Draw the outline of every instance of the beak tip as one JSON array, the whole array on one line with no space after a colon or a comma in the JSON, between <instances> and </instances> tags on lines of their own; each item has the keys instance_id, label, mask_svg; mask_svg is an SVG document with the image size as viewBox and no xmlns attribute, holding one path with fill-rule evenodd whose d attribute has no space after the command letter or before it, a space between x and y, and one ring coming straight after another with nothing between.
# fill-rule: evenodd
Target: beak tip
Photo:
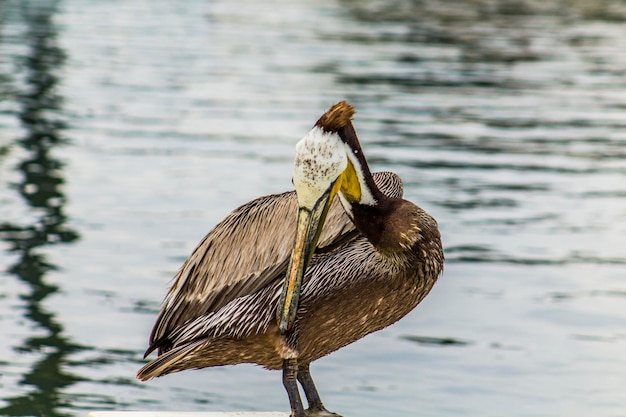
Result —
<instances>
[{"instance_id":1,"label":"beak tip","mask_svg":"<svg viewBox=\"0 0 626 417\"><path fill-rule=\"evenodd\" d=\"M290 321L288 318L278 317L278 325L279 331L281 335L284 335L290 331L293 326L293 323L290 323Z\"/></svg>"}]
</instances>

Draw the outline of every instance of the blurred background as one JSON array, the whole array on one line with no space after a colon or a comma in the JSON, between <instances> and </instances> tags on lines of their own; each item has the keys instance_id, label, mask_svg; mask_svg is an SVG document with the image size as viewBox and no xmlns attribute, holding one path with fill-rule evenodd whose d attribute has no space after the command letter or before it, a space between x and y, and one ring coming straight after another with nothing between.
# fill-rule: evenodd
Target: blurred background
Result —
<instances>
[{"instance_id":1,"label":"blurred background","mask_svg":"<svg viewBox=\"0 0 626 417\"><path fill-rule=\"evenodd\" d=\"M249 365L185 372L143 384L134 379L155 317L171 277L204 234L235 207L260 195L290 190L294 145L331 104L346 98L358 109L354 122L373 170L395 170L405 181L405 196L438 218L447 255L446 271L428 298L404 320L313 364L312 371L327 407L346 416L623 416L626 409L626 53L626 3L622 0L319 0L315 1L197 0L0 0L0 416L82 416L92 409L168 410L288 410L280 374Z\"/></svg>"}]
</instances>

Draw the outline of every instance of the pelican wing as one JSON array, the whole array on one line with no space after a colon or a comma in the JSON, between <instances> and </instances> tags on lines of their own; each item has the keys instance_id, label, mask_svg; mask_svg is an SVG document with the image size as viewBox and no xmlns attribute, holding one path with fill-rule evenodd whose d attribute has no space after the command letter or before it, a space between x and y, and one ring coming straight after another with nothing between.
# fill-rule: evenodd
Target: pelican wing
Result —
<instances>
[{"instance_id":1,"label":"pelican wing","mask_svg":"<svg viewBox=\"0 0 626 417\"><path fill-rule=\"evenodd\" d=\"M271 283L284 277L294 243L296 227L297 199L295 191L265 196L247 203L236 209L205 236L179 270L164 300L150 338L150 346L146 354L157 348L161 352L172 347L168 337L184 324L217 311L235 299L255 293ZM330 209L318 243L318 251L327 251L352 240L359 234L336 198ZM402 195L402 183L394 173L374 173L374 179L384 193L394 197Z\"/></svg>"}]
</instances>

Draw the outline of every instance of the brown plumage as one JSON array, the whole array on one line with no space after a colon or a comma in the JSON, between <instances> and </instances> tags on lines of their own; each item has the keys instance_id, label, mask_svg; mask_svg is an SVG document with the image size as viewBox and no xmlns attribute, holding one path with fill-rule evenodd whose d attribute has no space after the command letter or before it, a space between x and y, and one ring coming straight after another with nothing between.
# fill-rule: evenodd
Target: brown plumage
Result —
<instances>
[{"instance_id":1,"label":"brown plumage","mask_svg":"<svg viewBox=\"0 0 626 417\"><path fill-rule=\"evenodd\" d=\"M231 337L241 344L243 337L248 336L260 328L272 325L275 305L255 304L252 300L270 302L280 289L294 241L296 226L297 201L295 191L265 196L249 202L236 209L203 238L179 270L165 298L150 337L150 345L145 356L157 348L160 355L168 351L182 340L195 340L197 336L192 333L206 327L208 334ZM358 233L337 199L330 208L314 259L334 251L339 247L353 241L358 237ZM389 172L374 173L374 180L387 195L400 198L403 193L402 182L396 174ZM145 380L170 372L154 375L144 368L138 376ZM226 360L216 358L213 366L231 364ZM153 365L171 360L159 356ZM282 365L278 365L258 364L277 370ZM215 346L224 355L227 350L222 346ZM253 315L265 311L265 315Z\"/></svg>"},{"instance_id":2,"label":"brown plumage","mask_svg":"<svg viewBox=\"0 0 626 417\"><path fill-rule=\"evenodd\" d=\"M144 380L187 369L242 363L255 363L270 369L284 369L285 375L297 375L309 401L309 415L333 415L324 409L308 372L309 363L397 321L413 309L429 292L443 268L443 253L436 221L420 208L402 198L402 185L398 176L389 172L371 174L350 120L354 111L346 102L332 107L315 125L325 132L336 133L351 151L349 167L359 182L355 193L354 180L341 189L341 203L336 198L328 211L314 256L303 277L295 325L287 334L280 334L276 321L276 309L294 242L298 204L295 191L258 198L238 208L206 235L180 269L165 299L150 338L147 354L158 348L159 356L140 370L137 377ZM304 415L292 389L284 378L294 415ZM358 200L355 196L366 192L374 198L374 203Z\"/></svg>"}]
</instances>

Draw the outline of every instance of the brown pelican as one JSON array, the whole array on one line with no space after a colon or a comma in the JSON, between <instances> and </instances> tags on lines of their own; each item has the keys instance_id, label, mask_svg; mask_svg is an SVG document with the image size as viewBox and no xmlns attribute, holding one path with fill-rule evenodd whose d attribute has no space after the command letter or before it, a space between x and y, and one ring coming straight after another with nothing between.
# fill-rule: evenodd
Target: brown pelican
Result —
<instances>
[{"instance_id":1,"label":"brown pelican","mask_svg":"<svg viewBox=\"0 0 626 417\"><path fill-rule=\"evenodd\" d=\"M293 417L316 416L338 416L325 409L309 372L310 363L398 320L411 311L428 293L442 271L444 258L436 220L413 203L402 199L402 182L392 173L371 174L351 121L355 110L345 102L340 102L327 111L297 146L293 181L297 191L261 197L236 209L205 236L178 272L166 296L151 334L147 355L158 349L158 357L143 367L136 376L142 381L183 370L242 363L254 363L269 369L281 369ZM298 391L298 381L303 389L309 406L305 411ZM340 202L332 199L338 193Z\"/></svg>"}]
</instances>

